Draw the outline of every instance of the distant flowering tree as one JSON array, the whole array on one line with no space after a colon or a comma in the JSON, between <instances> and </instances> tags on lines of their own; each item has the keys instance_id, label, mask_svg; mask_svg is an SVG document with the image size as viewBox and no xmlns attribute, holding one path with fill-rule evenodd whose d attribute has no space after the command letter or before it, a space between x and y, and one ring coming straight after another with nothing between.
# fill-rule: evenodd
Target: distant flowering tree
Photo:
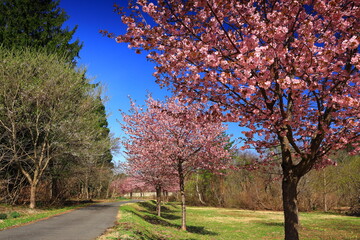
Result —
<instances>
[{"instance_id":1,"label":"distant flowering tree","mask_svg":"<svg viewBox=\"0 0 360 240\"><path fill-rule=\"evenodd\" d=\"M133 102L130 114L123 114L123 128L128 137L124 143L127 152L129 165L136 176L142 175L141 178L148 182L152 182L156 186L162 187L171 186L175 178L177 180L181 195L182 207L182 224L181 229L186 230L186 211L184 186L185 182L185 177L189 174L199 169L208 169L216 171L225 168L230 154L226 148L229 139L223 134L225 128L221 123L205 117L202 112L203 106L200 104L195 104L187 105L173 97L164 102L157 101L149 97L146 102L146 109L139 108Z\"/></svg>"},{"instance_id":2,"label":"distant flowering tree","mask_svg":"<svg viewBox=\"0 0 360 240\"><path fill-rule=\"evenodd\" d=\"M146 191L148 187L147 187L146 183L136 178L132 177L127 177L125 178L117 179L112 182L110 186L111 189L118 194L122 195L129 194L130 196L131 199L132 197L132 193L137 192L142 192Z\"/></svg>"},{"instance_id":3,"label":"distant flowering tree","mask_svg":"<svg viewBox=\"0 0 360 240\"><path fill-rule=\"evenodd\" d=\"M262 154L264 149L280 148L281 152L283 203L285 218L285 239L298 240L298 227L297 186L300 179L315 166L324 166L331 163L328 155L352 142L354 152L359 152L360 125L359 80L360 58L359 52L360 2L348 0L327 0L267 1L251 0L247 1L229 0L160 0L156 1L138 0L128 6L133 10L130 14L122 11L122 20L128 27L127 32L115 39L119 42L126 42L139 53L144 50L149 52L148 58L157 64L155 75L161 86L170 86L177 94L202 102L210 101L214 103L212 113L222 114L223 120L237 122L242 126L247 127L245 147L253 146Z\"/></svg>"},{"instance_id":4,"label":"distant flowering tree","mask_svg":"<svg viewBox=\"0 0 360 240\"><path fill-rule=\"evenodd\" d=\"M144 143L136 142L136 146L133 141L130 143L127 141L123 143L129 151L128 150L127 164L126 168L127 172L132 178L140 183L143 183L149 189L155 190L156 194L157 206L157 215L161 217L161 197L162 191L169 189L173 189L175 184L175 186L179 186L178 185L176 172L168 166L161 163L163 160L159 154L155 153L148 149L149 145ZM127 128L129 125L123 127Z\"/></svg>"}]
</instances>

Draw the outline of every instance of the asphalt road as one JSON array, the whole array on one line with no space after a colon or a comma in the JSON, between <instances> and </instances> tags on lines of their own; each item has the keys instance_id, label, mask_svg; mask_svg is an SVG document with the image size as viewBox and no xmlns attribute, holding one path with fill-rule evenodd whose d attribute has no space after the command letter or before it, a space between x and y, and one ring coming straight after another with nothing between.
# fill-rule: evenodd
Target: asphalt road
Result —
<instances>
[{"instance_id":1,"label":"asphalt road","mask_svg":"<svg viewBox=\"0 0 360 240\"><path fill-rule=\"evenodd\" d=\"M103 203L97 204L83 208L78 209L68 213L52 217L35 223L6 230L0 231L0 240L90 240L96 238L104 233L106 229L114 226L119 206L126 203L132 202L136 202L136 200L131 201L121 202Z\"/></svg>"}]
</instances>

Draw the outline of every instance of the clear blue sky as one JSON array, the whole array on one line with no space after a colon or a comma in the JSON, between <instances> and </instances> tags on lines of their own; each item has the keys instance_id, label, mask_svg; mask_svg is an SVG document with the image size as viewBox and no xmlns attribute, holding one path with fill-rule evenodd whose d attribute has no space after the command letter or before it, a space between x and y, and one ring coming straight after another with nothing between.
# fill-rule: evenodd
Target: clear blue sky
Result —
<instances>
[{"instance_id":1,"label":"clear blue sky","mask_svg":"<svg viewBox=\"0 0 360 240\"><path fill-rule=\"evenodd\" d=\"M134 51L127 48L126 44L118 44L114 40L102 36L98 30L107 30L116 34L124 33L126 28L120 21L120 16L113 12L113 3L125 6L128 0L60 0L60 6L70 17L64 26L69 26L71 30L75 25L79 25L74 38L82 41L84 45L80 53L79 65L87 67L87 76L94 79L95 82L101 82L105 87L105 95L109 98L105 104L108 115L109 128L115 137L122 137L123 134L117 120L121 120L121 116L118 110L121 109L126 112L129 108L129 101L128 96L137 101L138 104L143 104L148 91L152 93L153 97L157 99L162 99L166 96L170 96L171 92L161 88L155 83L155 79L152 75L154 65L146 60L146 54L135 54ZM234 124L230 124L228 133L236 136L240 136L241 129ZM124 160L120 153L114 156L115 161Z\"/></svg>"}]
</instances>

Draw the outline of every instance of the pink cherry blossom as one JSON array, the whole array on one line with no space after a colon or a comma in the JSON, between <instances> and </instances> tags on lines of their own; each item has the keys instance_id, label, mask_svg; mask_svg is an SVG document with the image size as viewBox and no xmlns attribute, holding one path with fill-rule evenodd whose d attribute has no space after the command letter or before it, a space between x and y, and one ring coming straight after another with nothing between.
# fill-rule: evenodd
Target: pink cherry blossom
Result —
<instances>
[{"instance_id":1,"label":"pink cherry blossom","mask_svg":"<svg viewBox=\"0 0 360 240\"><path fill-rule=\"evenodd\" d=\"M330 164L331 153L352 143L353 153L358 153L360 149L359 66L359 54L360 2L343 0L258 1L254 0L244 1L231 0L225 1L193 0L184 1L170 0L147 1L142 0L131 6L139 6L139 14L123 17L123 21L128 27L128 32L117 38L117 42L125 42L135 49L154 52L147 57L156 64L156 71L154 75L161 86L170 88L182 98L189 98L193 101L205 102L210 100L215 104L210 113L224 121L234 121L249 129L245 145L253 145L260 154L265 154L264 149L280 148L282 155L283 183L283 197L285 217L285 239L298 239L298 223L296 199L296 189L298 181L315 166ZM258 138L260 132L264 135Z\"/></svg>"},{"instance_id":2,"label":"pink cherry blossom","mask_svg":"<svg viewBox=\"0 0 360 240\"><path fill-rule=\"evenodd\" d=\"M198 103L186 104L175 97L167 99L166 102L157 101L150 97L146 100L146 109L137 106L132 102L132 108L129 114L123 113L123 122L122 127L127 136L123 142L125 148L128 162L127 166L129 174L135 178L152 186L158 191L162 189L172 189L176 184L181 192L183 212L182 229L186 230L185 213L185 199L184 184L186 176L200 169L206 169L214 171L222 170L228 163L230 153L226 148L229 139L223 134L226 129L219 120L215 122L213 118L209 118L204 115L204 106Z\"/></svg>"}]
</instances>

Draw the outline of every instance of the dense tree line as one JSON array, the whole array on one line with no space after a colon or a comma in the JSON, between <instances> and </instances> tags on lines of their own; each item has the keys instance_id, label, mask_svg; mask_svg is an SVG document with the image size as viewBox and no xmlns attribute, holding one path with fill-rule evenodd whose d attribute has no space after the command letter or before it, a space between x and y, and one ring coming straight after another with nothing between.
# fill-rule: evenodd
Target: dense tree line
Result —
<instances>
[{"instance_id":1,"label":"dense tree line","mask_svg":"<svg viewBox=\"0 0 360 240\"><path fill-rule=\"evenodd\" d=\"M259 168L250 171L244 168L227 170L221 175L215 174L205 171L192 175L187 182L186 189L189 203L195 205L262 210L282 210L281 193L281 173L280 169L273 166L259 166ZM360 192L360 156L351 156L345 151L340 151L333 156L337 162L337 166L331 166L324 168L313 170L305 177L300 181L298 190L299 198L298 197L300 211L338 211L360 216L359 206ZM242 167L245 164L253 162L257 158L256 154L240 152L235 159Z\"/></svg>"},{"instance_id":2,"label":"dense tree line","mask_svg":"<svg viewBox=\"0 0 360 240\"><path fill-rule=\"evenodd\" d=\"M73 197L88 199L106 195L113 168L111 150L115 144L111 139L107 124L105 108L102 99L101 85L90 82L85 76L86 70L76 67L76 59L82 46L79 40L71 42L76 29L63 28L63 23L69 18L59 6L59 1L45 0L18 0L14 1L0 0L0 142L0 201L10 203L30 202L30 207L34 209L37 200L52 202L60 201Z\"/></svg>"}]
</instances>

